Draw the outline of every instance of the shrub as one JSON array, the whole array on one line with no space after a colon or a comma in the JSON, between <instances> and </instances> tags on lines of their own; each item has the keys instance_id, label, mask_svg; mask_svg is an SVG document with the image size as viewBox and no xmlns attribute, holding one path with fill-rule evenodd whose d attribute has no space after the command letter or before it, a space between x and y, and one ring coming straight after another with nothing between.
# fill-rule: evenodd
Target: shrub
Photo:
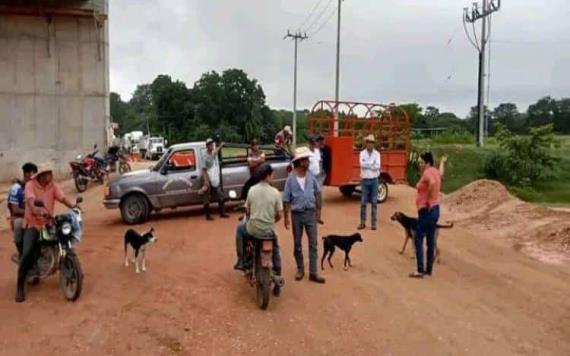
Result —
<instances>
[{"instance_id":1,"label":"shrub","mask_svg":"<svg viewBox=\"0 0 570 356\"><path fill-rule=\"evenodd\" d=\"M502 152L493 154L487 161L485 165L485 171L487 178L496 179L508 184L523 186L532 186L551 177L557 160L554 156L552 150L556 142L553 135L553 129L552 125L548 125L536 128L531 128L530 135L524 136L514 135L500 124L497 133L497 139Z\"/></svg>"}]
</instances>

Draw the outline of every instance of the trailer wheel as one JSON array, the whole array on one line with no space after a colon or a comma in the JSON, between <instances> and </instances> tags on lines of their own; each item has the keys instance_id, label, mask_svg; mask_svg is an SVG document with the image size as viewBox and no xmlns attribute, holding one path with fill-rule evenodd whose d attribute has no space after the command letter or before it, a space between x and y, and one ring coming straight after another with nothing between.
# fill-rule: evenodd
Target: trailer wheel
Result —
<instances>
[{"instance_id":1,"label":"trailer wheel","mask_svg":"<svg viewBox=\"0 0 570 356\"><path fill-rule=\"evenodd\" d=\"M357 186L351 185L340 186L339 189L340 191L343 195L344 196L348 198L352 196L355 191L356 187Z\"/></svg>"},{"instance_id":2,"label":"trailer wheel","mask_svg":"<svg viewBox=\"0 0 570 356\"><path fill-rule=\"evenodd\" d=\"M385 180L379 179L378 199L379 204L380 203L384 203L387 200L388 196L388 185Z\"/></svg>"}]
</instances>

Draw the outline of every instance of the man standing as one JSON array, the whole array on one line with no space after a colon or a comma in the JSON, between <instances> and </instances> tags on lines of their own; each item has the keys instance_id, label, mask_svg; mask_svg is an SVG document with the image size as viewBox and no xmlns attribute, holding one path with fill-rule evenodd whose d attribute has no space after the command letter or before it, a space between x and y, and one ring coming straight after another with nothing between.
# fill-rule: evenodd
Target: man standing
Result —
<instances>
[{"instance_id":1,"label":"man standing","mask_svg":"<svg viewBox=\"0 0 570 356\"><path fill-rule=\"evenodd\" d=\"M10 222L12 230L14 234L14 240L18 253L18 261L22 252L23 223L23 219L25 214L25 186L37 172L37 166L32 163L27 163L22 166L23 176L23 181L17 180L10 189L8 199L8 209L10 213Z\"/></svg>"},{"instance_id":2,"label":"man standing","mask_svg":"<svg viewBox=\"0 0 570 356\"><path fill-rule=\"evenodd\" d=\"M214 220L210 213L209 205L211 200L215 199L218 201L220 217L225 218L230 217L225 212L224 197L224 193L221 186L221 171L218 156L219 151L223 147L223 143L216 147L213 139L209 138L206 141L207 152L205 152L202 167L202 179L203 185L199 193L203 195L203 200L206 219L210 221Z\"/></svg>"},{"instance_id":3,"label":"man standing","mask_svg":"<svg viewBox=\"0 0 570 356\"><path fill-rule=\"evenodd\" d=\"M376 141L374 135L368 135L365 139L366 148L360 154L361 182L361 200L360 223L357 230L362 230L366 228L367 203L371 203L371 226L372 230L377 230L377 212L378 198L379 180L381 164L381 159L380 154L374 147Z\"/></svg>"},{"instance_id":4,"label":"man standing","mask_svg":"<svg viewBox=\"0 0 570 356\"><path fill-rule=\"evenodd\" d=\"M275 136L274 140L276 149L281 152L286 153L292 156L294 155L292 148L293 134L290 126L286 125L284 129L278 132Z\"/></svg>"},{"instance_id":5,"label":"man standing","mask_svg":"<svg viewBox=\"0 0 570 356\"><path fill-rule=\"evenodd\" d=\"M318 182L321 189L321 193L320 197L321 199L317 213L317 222L320 224L324 224L321 218L322 210L322 188L324 184L324 179L325 177L323 169L322 159L321 152L317 136L313 136L309 138L309 148L312 154L309 160L309 168L310 172L314 175Z\"/></svg>"},{"instance_id":6,"label":"man standing","mask_svg":"<svg viewBox=\"0 0 570 356\"><path fill-rule=\"evenodd\" d=\"M264 164L257 173L260 182L251 188L248 194L246 204L246 220L238 225L236 233L236 247L238 260L233 269L244 270L244 239L254 236L265 236L275 234L275 224L282 218L283 212L283 205L281 196L278 190L271 186L273 175L273 168L268 164ZM276 275L281 275L281 262L279 246L276 238L275 240L273 254L273 265Z\"/></svg>"},{"instance_id":7,"label":"man standing","mask_svg":"<svg viewBox=\"0 0 570 356\"><path fill-rule=\"evenodd\" d=\"M303 230L306 230L309 242L309 280L318 283L325 283L325 279L319 276L317 272L318 249L316 211L319 209L321 192L319 184L314 176L309 170L309 159L312 155L309 149L305 147L296 149L294 158L292 162L294 169L288 177L285 186L283 195L284 209L284 220L285 228L289 229L290 224L289 215L289 211L291 211L292 222L293 226L294 248L294 254L298 270L295 279L298 281L304 278L304 261L302 249L302 242Z\"/></svg>"},{"instance_id":8,"label":"man standing","mask_svg":"<svg viewBox=\"0 0 570 356\"><path fill-rule=\"evenodd\" d=\"M46 164L39 167L36 173L26 185L25 190L25 196L26 204L24 218L24 229L21 260L18 271L17 290L15 299L17 303L23 302L25 298L24 283L28 272L35 262L38 251L39 232L49 221L44 217L44 213L54 216L55 200L72 209L75 205L65 198L63 192L59 186L53 182L53 177L51 165ZM45 203L43 208L34 206L34 202L38 199Z\"/></svg>"}]
</instances>

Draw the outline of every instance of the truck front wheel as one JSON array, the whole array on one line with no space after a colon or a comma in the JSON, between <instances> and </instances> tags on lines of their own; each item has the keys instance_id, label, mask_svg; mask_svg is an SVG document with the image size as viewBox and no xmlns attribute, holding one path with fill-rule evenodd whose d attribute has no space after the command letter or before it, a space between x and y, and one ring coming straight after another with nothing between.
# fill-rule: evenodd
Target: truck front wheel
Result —
<instances>
[{"instance_id":1,"label":"truck front wheel","mask_svg":"<svg viewBox=\"0 0 570 356\"><path fill-rule=\"evenodd\" d=\"M147 220L150 213L150 208L149 203L145 197L141 194L136 193L128 196L124 198L120 205L121 215L123 220L126 224L131 225L142 223Z\"/></svg>"}]
</instances>

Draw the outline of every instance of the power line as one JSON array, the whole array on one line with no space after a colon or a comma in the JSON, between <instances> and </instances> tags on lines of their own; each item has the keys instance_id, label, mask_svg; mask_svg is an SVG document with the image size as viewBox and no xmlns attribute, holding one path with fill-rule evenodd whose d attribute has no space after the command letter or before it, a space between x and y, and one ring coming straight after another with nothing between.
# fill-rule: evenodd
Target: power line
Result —
<instances>
[{"instance_id":1,"label":"power line","mask_svg":"<svg viewBox=\"0 0 570 356\"><path fill-rule=\"evenodd\" d=\"M334 16L338 8L339 7L335 6L326 18L324 22L311 34L313 37L317 35L321 30L325 28L325 27L330 21Z\"/></svg>"},{"instance_id":2,"label":"power line","mask_svg":"<svg viewBox=\"0 0 570 356\"><path fill-rule=\"evenodd\" d=\"M315 5L309 14L305 19L302 24L298 27L297 32L301 32L303 27L306 25L315 13L318 8L322 2L324 0L318 0L315 4Z\"/></svg>"},{"instance_id":3,"label":"power line","mask_svg":"<svg viewBox=\"0 0 570 356\"><path fill-rule=\"evenodd\" d=\"M305 32L311 32L311 31L319 22L322 18L324 14L328 11L331 5L333 0L329 0L327 4L320 13L315 19L305 30Z\"/></svg>"}]
</instances>

